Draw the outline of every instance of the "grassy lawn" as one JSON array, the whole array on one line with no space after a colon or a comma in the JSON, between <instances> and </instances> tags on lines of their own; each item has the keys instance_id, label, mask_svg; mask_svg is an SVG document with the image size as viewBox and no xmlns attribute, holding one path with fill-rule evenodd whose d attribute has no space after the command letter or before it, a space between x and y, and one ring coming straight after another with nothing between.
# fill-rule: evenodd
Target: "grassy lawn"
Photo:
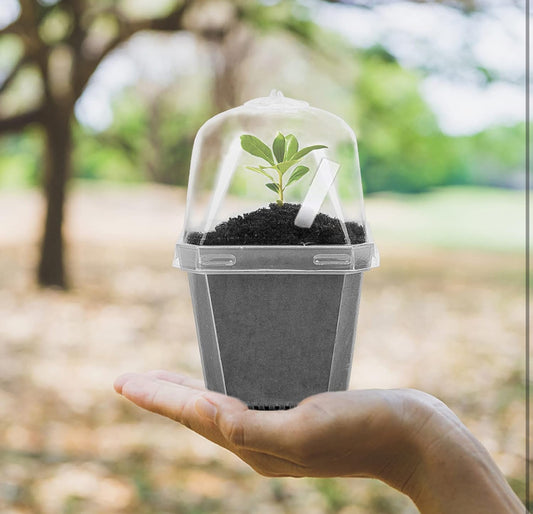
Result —
<instances>
[{"instance_id":1,"label":"grassy lawn","mask_svg":"<svg viewBox=\"0 0 533 514\"><path fill-rule=\"evenodd\" d=\"M371 225L376 241L382 240L388 243L407 245L408 244L458 249L472 249L508 252L519 252L525 250L525 193L521 191L468 187L451 187L437 190L430 193L415 195L379 194L371 196L366 202L367 217Z\"/></svg>"}]
</instances>

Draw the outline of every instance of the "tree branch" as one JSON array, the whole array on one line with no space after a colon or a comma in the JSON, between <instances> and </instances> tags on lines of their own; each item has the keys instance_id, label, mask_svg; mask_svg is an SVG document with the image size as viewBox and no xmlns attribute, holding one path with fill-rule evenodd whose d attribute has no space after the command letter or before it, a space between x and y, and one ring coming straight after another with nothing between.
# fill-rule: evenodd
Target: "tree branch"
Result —
<instances>
[{"instance_id":1,"label":"tree branch","mask_svg":"<svg viewBox=\"0 0 533 514\"><path fill-rule=\"evenodd\" d=\"M8 34L15 34L19 35L23 33L24 29L21 22L21 18L20 17L15 20L0 30L1 35Z\"/></svg>"},{"instance_id":2,"label":"tree branch","mask_svg":"<svg viewBox=\"0 0 533 514\"><path fill-rule=\"evenodd\" d=\"M3 34L14 34L18 35L25 49L25 55L21 59L11 74L1 87L0 92L6 89L16 73L19 71L23 64L30 62L35 62L39 69L41 75L45 97L50 95L47 73L47 62L49 49L39 36L36 3L32 0L19 0L21 10L18 18L11 23L0 32Z\"/></svg>"},{"instance_id":3,"label":"tree branch","mask_svg":"<svg viewBox=\"0 0 533 514\"><path fill-rule=\"evenodd\" d=\"M23 56L15 65L12 69L10 73L0 85L0 94L4 92L7 88L13 81L22 68L30 61L28 56Z\"/></svg>"},{"instance_id":4,"label":"tree branch","mask_svg":"<svg viewBox=\"0 0 533 514\"><path fill-rule=\"evenodd\" d=\"M43 114L43 107L39 107L32 110L5 118L0 118L0 134L19 131L21 130L31 123L38 123L42 122Z\"/></svg>"},{"instance_id":5,"label":"tree branch","mask_svg":"<svg viewBox=\"0 0 533 514\"><path fill-rule=\"evenodd\" d=\"M128 22L122 17L118 17L120 24L119 33L118 37L122 43L135 33L143 30L160 31L177 31L183 29L183 17L187 9L193 2L193 0L183 0L179 5L166 16L158 18Z\"/></svg>"},{"instance_id":6,"label":"tree branch","mask_svg":"<svg viewBox=\"0 0 533 514\"><path fill-rule=\"evenodd\" d=\"M79 79L75 85L74 94L78 98L87 84L87 83L101 61L121 44L131 37L135 33L145 30L160 31L177 31L183 29L183 17L188 7L192 4L193 0L184 0L165 17L136 21L127 21L115 11L116 17L119 23L119 32L117 36L111 40L96 58L80 63L82 67L78 74Z\"/></svg>"}]
</instances>

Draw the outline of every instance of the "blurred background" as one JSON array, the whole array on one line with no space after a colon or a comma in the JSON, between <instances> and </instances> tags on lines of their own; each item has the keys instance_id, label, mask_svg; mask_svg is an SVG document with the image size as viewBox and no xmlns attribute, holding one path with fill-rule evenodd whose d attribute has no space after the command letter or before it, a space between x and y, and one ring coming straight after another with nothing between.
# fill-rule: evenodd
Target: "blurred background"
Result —
<instances>
[{"instance_id":1,"label":"blurred background","mask_svg":"<svg viewBox=\"0 0 533 514\"><path fill-rule=\"evenodd\" d=\"M164 368L202 377L186 275L171 267L173 247L182 225L190 154L196 131L211 115L276 89L344 117L358 136L368 219L381 254L382 266L365 275L351 387L415 387L445 400L488 449L518 495L525 499L524 146L525 21L522 1L446 0L431 2L290 0L236 1L181 0L1 0L0 7L0 511L7 513L290 513L394 514L418 512L409 499L377 481L346 479L267 479L259 476L231 454L170 421L141 411L115 395L111 383L120 372Z\"/></svg>"}]
</instances>

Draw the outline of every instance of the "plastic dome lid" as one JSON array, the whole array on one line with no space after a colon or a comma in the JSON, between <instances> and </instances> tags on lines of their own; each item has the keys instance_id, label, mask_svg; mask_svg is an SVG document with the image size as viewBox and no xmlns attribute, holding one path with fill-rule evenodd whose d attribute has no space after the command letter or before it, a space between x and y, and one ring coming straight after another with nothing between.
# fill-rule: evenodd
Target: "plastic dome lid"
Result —
<instances>
[{"instance_id":1,"label":"plastic dome lid","mask_svg":"<svg viewBox=\"0 0 533 514\"><path fill-rule=\"evenodd\" d=\"M192 152L184 227L176 249L174 265L188 271L205 272L311 272L354 272L378 266L379 258L365 216L356 136L350 127L336 115L310 106L305 102L284 97L279 91L272 91L269 97L258 98L219 114L207 121L197 133ZM291 243L280 246L253 244L210 244L208 235L222 223L262 208L272 208L288 204L296 214L293 224L303 229L314 228L315 220L332 218L339 227L339 240L332 244L316 244L311 240L298 246ZM363 240L354 241L354 227L362 227ZM337 255L329 258L316 259L317 255ZM292 256L296 250L300 250L301 258Z\"/></svg>"}]
</instances>

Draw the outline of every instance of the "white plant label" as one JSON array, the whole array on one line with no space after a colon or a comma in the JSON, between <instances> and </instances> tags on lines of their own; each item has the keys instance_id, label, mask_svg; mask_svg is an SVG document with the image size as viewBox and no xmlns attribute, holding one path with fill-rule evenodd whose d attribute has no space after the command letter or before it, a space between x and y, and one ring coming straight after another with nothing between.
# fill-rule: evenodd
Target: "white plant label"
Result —
<instances>
[{"instance_id":1,"label":"white plant label","mask_svg":"<svg viewBox=\"0 0 533 514\"><path fill-rule=\"evenodd\" d=\"M295 225L304 228L310 228L322 205L327 195L330 188L333 184L340 168L339 164L324 157L320 163L316 173L298 213L295 219Z\"/></svg>"}]
</instances>

